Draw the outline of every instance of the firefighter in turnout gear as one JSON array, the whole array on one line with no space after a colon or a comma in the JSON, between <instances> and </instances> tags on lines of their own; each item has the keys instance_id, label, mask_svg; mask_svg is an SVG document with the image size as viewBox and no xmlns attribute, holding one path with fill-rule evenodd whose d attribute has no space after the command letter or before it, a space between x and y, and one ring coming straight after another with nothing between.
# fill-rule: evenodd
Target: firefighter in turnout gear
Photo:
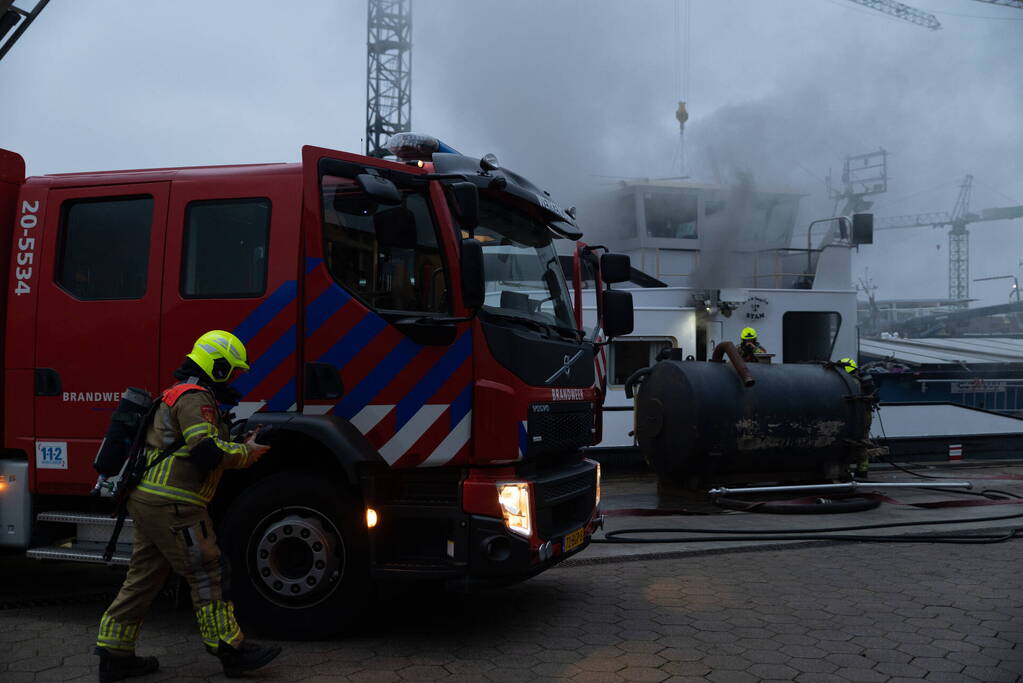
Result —
<instances>
[{"instance_id":1,"label":"firefighter in turnout gear","mask_svg":"<svg viewBox=\"0 0 1023 683\"><path fill-rule=\"evenodd\" d=\"M837 362L844 371L856 378L860 386L860 397L869 403L866 420L866 436L861 447L854 476L856 479L865 480L869 478L869 463L872 458L887 454L887 448L877 446L869 437L873 411L878 407L879 401L877 388L870 374L861 372L855 360L851 358L843 358Z\"/></svg>"},{"instance_id":2,"label":"firefighter in turnout gear","mask_svg":"<svg viewBox=\"0 0 1023 683\"><path fill-rule=\"evenodd\" d=\"M201 336L174 375L178 382L164 392L151 424L146 427L144 456L149 467L126 502L134 525L134 543L127 576L116 598L101 617L95 652L100 656L99 681L114 681L155 671L159 667L156 658L135 656L135 644L144 616L172 570L187 579L201 636L209 652L220 658L225 674L232 677L263 666L279 654L281 648L261 646L246 641L234 617L234 607L227 595L227 573L207 509L225 469L241 469L253 466L270 447L256 442L256 434L247 434L243 444L229 441L229 425L217 404L236 405L240 396L228 384L236 375L249 369L244 344L229 332L214 330ZM169 456L157 461L165 450Z\"/></svg>"},{"instance_id":3,"label":"firefighter in turnout gear","mask_svg":"<svg viewBox=\"0 0 1023 683\"><path fill-rule=\"evenodd\" d=\"M741 333L741 341L739 347L739 352L742 359L746 362L758 362L756 354L768 353L758 342L756 329L749 327L745 327Z\"/></svg>"}]
</instances>

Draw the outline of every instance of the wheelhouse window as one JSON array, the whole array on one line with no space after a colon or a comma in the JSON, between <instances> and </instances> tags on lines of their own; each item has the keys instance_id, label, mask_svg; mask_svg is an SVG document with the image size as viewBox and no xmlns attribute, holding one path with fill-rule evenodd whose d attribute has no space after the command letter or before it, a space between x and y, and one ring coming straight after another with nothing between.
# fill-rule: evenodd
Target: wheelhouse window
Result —
<instances>
[{"instance_id":1,"label":"wheelhouse window","mask_svg":"<svg viewBox=\"0 0 1023 683\"><path fill-rule=\"evenodd\" d=\"M118 300L142 298L146 294L150 237L154 204L152 196L72 200L64 203L62 209L56 280L60 287L79 300Z\"/></svg>"},{"instance_id":2,"label":"wheelhouse window","mask_svg":"<svg viewBox=\"0 0 1023 683\"><path fill-rule=\"evenodd\" d=\"M610 346L609 368L611 385L624 385L629 376L638 370L651 366L656 362L658 354L675 346L675 341L671 338L620 338L614 340Z\"/></svg>"},{"instance_id":3,"label":"wheelhouse window","mask_svg":"<svg viewBox=\"0 0 1023 683\"><path fill-rule=\"evenodd\" d=\"M187 205L182 265L181 294L187 298L236 298L261 296L265 291L271 204L267 198L233 199L194 201Z\"/></svg>"},{"instance_id":4,"label":"wheelhouse window","mask_svg":"<svg viewBox=\"0 0 1023 683\"><path fill-rule=\"evenodd\" d=\"M648 236L658 238L693 239L697 238L698 198L696 192L691 190L666 192L648 192L644 194L645 217Z\"/></svg>"},{"instance_id":5,"label":"wheelhouse window","mask_svg":"<svg viewBox=\"0 0 1023 683\"><path fill-rule=\"evenodd\" d=\"M783 357L785 363L820 361L832 360L831 356L841 324L841 315L837 312L798 312L788 311L783 316Z\"/></svg>"},{"instance_id":6,"label":"wheelhouse window","mask_svg":"<svg viewBox=\"0 0 1023 683\"><path fill-rule=\"evenodd\" d=\"M363 192L353 180L326 175L322 182L323 231L326 266L335 280L374 309L430 313L440 313L449 311L447 280L434 220L426 194L414 191L402 191L402 204L393 206L380 204Z\"/></svg>"},{"instance_id":7,"label":"wheelhouse window","mask_svg":"<svg viewBox=\"0 0 1023 683\"><path fill-rule=\"evenodd\" d=\"M758 194L749 201L743 223L743 241L761 248L783 248L789 246L789 244L798 206L797 198L788 195Z\"/></svg>"}]
</instances>

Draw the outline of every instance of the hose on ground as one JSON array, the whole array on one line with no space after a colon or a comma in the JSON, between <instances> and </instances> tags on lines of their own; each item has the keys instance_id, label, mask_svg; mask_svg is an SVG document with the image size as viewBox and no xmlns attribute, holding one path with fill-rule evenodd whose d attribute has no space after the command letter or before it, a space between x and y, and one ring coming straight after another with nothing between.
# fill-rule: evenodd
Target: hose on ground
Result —
<instances>
[{"instance_id":1,"label":"hose on ground","mask_svg":"<svg viewBox=\"0 0 1023 683\"><path fill-rule=\"evenodd\" d=\"M619 535L646 532L666 533L674 531L685 531L676 529L637 529L608 532L603 539L593 539L593 543L630 543L643 544L742 541L814 541L819 540L882 543L937 543L988 544L999 543L1023 537L1023 527L996 534L912 534L900 536L885 536L826 534L796 534L784 536L727 536L692 538L619 538Z\"/></svg>"},{"instance_id":2,"label":"hose on ground","mask_svg":"<svg viewBox=\"0 0 1023 683\"><path fill-rule=\"evenodd\" d=\"M937 534L913 534L895 537L846 534L840 532L893 528L998 521L1023 518L1023 513L1007 514L968 519L925 520L804 529L753 529L733 530L679 527L671 528L639 528L608 531L603 538L593 539L592 543L639 543L644 544L693 543L729 541L750 541L837 540L864 542L924 542L947 543L997 543L1023 537L1023 527L993 534L954 533L941 535ZM636 537L637 534L675 534L667 537ZM690 534L683 537L677 534ZM715 534L709 537L702 534Z\"/></svg>"}]
</instances>

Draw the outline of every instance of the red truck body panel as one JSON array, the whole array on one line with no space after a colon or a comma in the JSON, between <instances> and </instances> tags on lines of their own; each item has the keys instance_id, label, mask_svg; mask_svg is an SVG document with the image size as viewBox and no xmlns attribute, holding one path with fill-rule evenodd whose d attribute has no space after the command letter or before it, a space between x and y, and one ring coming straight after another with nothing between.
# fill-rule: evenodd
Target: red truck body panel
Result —
<instances>
[{"instance_id":1,"label":"red truck body panel","mask_svg":"<svg viewBox=\"0 0 1023 683\"><path fill-rule=\"evenodd\" d=\"M9 394L12 409L5 413L5 447L26 449L32 461L32 490L37 493L86 494L95 478L91 463L120 392L131 384L155 393L171 380L171 374L199 334L208 329L243 329L254 362L252 375L262 380L247 392L246 403L257 408L276 396L283 409L294 408L296 396L298 307L294 296L273 298L273 292L295 291L299 268L300 165L267 165L63 175L29 179L22 191L23 203L39 207L35 269L27 282L31 292L11 296L10 337L6 367L9 381L18 381L18 389ZM133 197L151 198L153 203L145 293L139 299L82 301L58 284L61 207L70 202ZM225 299L183 297L178 287L186 209L192 201L268 198L271 208L269 260L266 271L266 296ZM60 392L25 401L35 368L55 368L60 375ZM37 443L66 443L67 451L59 467L42 467ZM275 308L273 319L262 320L269 307ZM291 348L280 358L280 346Z\"/></svg>"},{"instance_id":2,"label":"red truck body panel","mask_svg":"<svg viewBox=\"0 0 1023 683\"><path fill-rule=\"evenodd\" d=\"M22 197L39 206L38 258L28 294L13 297L11 343L7 357L7 381L17 381L22 404L27 377L37 368L57 369L61 385L59 395L39 396L6 414L5 447L24 448L33 441L68 445L61 467L32 467L36 493L85 494L93 482L92 459L120 391L131 384L158 393L198 335L209 329L229 329L248 346L253 368L234 383L243 396L238 412L243 417L255 411L329 413L351 420L393 468L517 462L525 456L526 416L530 403L566 400L594 402L598 395L594 387L555 390L530 387L494 359L476 320L458 324L455 342L449 346L427 346L413 342L333 280L324 262L317 162L326 158L366 165L367 158L323 148L304 147L302 163L67 174L28 179ZM58 283L60 227L68 203L99 198L152 198L152 227L145 295L129 300L80 301ZM264 294L254 297L224 299L183 297L179 285L187 211L192 202L265 197L270 203L269 257ZM302 401L303 363L324 362L340 368L346 394L337 401ZM458 233L441 187L434 181L429 190L439 232ZM442 240L448 272L457 272L457 239ZM430 170L374 159L373 165L414 174ZM447 278L453 302L461 302L458 277ZM460 307L450 315L466 315Z\"/></svg>"}]
</instances>

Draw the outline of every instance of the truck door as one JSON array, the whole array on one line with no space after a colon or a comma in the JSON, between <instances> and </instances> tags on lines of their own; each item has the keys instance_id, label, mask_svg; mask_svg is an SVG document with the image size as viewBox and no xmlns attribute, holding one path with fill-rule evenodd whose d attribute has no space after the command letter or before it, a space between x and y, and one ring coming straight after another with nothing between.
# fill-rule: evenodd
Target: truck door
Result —
<instances>
[{"instance_id":1,"label":"truck door","mask_svg":"<svg viewBox=\"0 0 1023 683\"><path fill-rule=\"evenodd\" d=\"M234 411L241 419L258 410L284 411L296 408L296 372L300 358L297 346L299 241L301 178L298 166L281 166L279 173L260 167L212 169L198 177L177 179L172 184L168 213L160 357L160 381L165 385L174 382L173 373L201 334L218 328L235 333L246 346L251 369L234 382L242 401Z\"/></svg>"},{"instance_id":2,"label":"truck door","mask_svg":"<svg viewBox=\"0 0 1023 683\"><path fill-rule=\"evenodd\" d=\"M157 368L163 241L169 182L124 185L51 190L48 194L41 249L38 306L36 318L35 449L36 482L38 492L69 493L86 492L96 477L91 464L120 392L129 385L155 391L159 386Z\"/></svg>"},{"instance_id":3,"label":"truck door","mask_svg":"<svg viewBox=\"0 0 1023 683\"><path fill-rule=\"evenodd\" d=\"M457 279L456 235L440 188L417 179L409 167L382 161L371 162L388 171L401 193L401 204L379 203L362 191L355 179L370 163L366 158L308 147L303 150L306 206L305 351L307 362L304 411L308 413L331 414L350 421L392 467L432 467L468 462L470 450L472 391L472 338L468 322L428 322L456 314L450 285Z\"/></svg>"}]
</instances>

